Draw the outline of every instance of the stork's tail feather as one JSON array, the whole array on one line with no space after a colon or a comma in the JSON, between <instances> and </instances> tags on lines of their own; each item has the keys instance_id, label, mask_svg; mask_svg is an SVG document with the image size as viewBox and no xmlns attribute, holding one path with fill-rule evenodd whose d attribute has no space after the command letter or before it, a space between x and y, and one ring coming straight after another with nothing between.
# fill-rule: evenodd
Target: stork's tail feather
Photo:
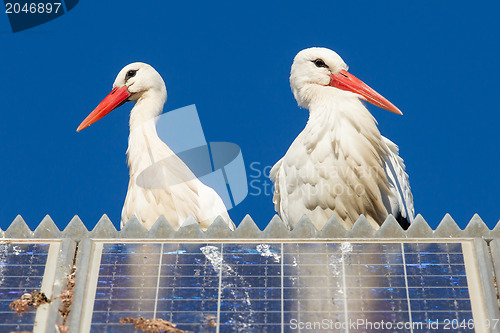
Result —
<instances>
[{"instance_id":1,"label":"stork's tail feather","mask_svg":"<svg viewBox=\"0 0 500 333\"><path fill-rule=\"evenodd\" d=\"M397 221L403 229L403 230L407 230L408 229L410 225L410 221L405 217L403 217L401 213L397 215L396 219Z\"/></svg>"}]
</instances>

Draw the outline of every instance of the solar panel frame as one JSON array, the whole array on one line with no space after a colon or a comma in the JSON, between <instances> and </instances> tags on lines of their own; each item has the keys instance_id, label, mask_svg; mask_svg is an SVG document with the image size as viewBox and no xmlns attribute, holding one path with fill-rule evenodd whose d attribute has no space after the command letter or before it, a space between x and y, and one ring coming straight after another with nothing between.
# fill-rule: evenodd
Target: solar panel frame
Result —
<instances>
[{"instance_id":1,"label":"solar panel frame","mask_svg":"<svg viewBox=\"0 0 500 333\"><path fill-rule=\"evenodd\" d=\"M495 238L493 239L492 239L489 245L490 246L492 259L494 272L497 277L500 277L500 238Z\"/></svg>"},{"instance_id":2,"label":"solar panel frame","mask_svg":"<svg viewBox=\"0 0 500 333\"><path fill-rule=\"evenodd\" d=\"M441 242L462 244L463 249L465 266L467 273L467 281L474 320L481 321L487 318L496 318L491 316L496 314L491 309L494 302L486 296L489 292L495 294L491 277L484 273L480 268L487 264L486 257L480 257L486 243L480 239L463 238L453 239L429 239L361 239L357 240L351 239L266 239L262 240L248 239L226 239L222 240L212 239L180 239L176 240L168 239L96 239L90 240L82 246L82 251L88 253L88 262L86 274L87 278L84 284L79 280L77 285L82 291L76 293L83 299L81 313L75 313L74 317L82 318L78 322L73 320L72 325L79 324L72 327L72 331L89 332L93 312L88 309L94 304L98 275L98 269L102 252L102 246L106 243L154 243L169 244L187 243L218 244L222 247L226 244L266 244L277 243L281 244L300 243L386 243L396 244L437 243ZM221 318L220 298L222 295L218 294L219 305L216 317L218 322ZM283 315L279 324L283 331L286 323ZM476 329L476 332L499 332L496 329L487 330ZM217 325L217 331L223 331L223 325ZM284 274L281 274L281 288L283 288ZM281 258L284 258L283 246L281 246ZM285 300L281 299L280 303L282 310ZM432 254L426 257L432 258Z\"/></svg>"},{"instance_id":3,"label":"solar panel frame","mask_svg":"<svg viewBox=\"0 0 500 333\"><path fill-rule=\"evenodd\" d=\"M500 318L500 290L498 285L500 282L500 238L495 238L490 241L489 246L492 261L491 264L483 259L486 262L481 263L481 268L487 272L490 279L489 284L490 282L490 287L486 286L484 292L489 294L491 299L490 302L497 305L491 308L489 306L487 309L489 318ZM488 253L488 249L483 247L483 254L484 252ZM500 327L499 329L494 333L500 332ZM493 280L493 275L495 276L495 280Z\"/></svg>"}]
</instances>

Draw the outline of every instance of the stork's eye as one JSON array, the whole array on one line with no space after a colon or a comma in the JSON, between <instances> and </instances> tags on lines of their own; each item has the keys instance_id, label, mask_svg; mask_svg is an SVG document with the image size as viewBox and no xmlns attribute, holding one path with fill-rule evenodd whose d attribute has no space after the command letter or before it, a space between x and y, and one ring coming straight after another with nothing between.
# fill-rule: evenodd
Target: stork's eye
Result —
<instances>
[{"instance_id":1,"label":"stork's eye","mask_svg":"<svg viewBox=\"0 0 500 333\"><path fill-rule=\"evenodd\" d=\"M137 71L138 70L129 70L126 75L126 80L128 80L130 78L135 76Z\"/></svg>"},{"instance_id":2,"label":"stork's eye","mask_svg":"<svg viewBox=\"0 0 500 333\"><path fill-rule=\"evenodd\" d=\"M316 67L320 68L319 67L329 68L322 59L317 59L312 62L316 65Z\"/></svg>"}]
</instances>

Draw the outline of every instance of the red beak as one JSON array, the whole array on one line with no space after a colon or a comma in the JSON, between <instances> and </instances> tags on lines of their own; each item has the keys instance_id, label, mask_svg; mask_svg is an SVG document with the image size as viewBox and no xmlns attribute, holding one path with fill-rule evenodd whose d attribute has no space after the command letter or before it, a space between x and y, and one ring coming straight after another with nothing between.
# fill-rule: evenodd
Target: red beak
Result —
<instances>
[{"instance_id":1,"label":"red beak","mask_svg":"<svg viewBox=\"0 0 500 333\"><path fill-rule=\"evenodd\" d=\"M374 90L353 75L342 69L339 73L330 75L331 79L329 85L337 88L343 90L349 91L355 93L359 95L368 102L379 107L397 114L403 115L399 109L386 99Z\"/></svg>"},{"instance_id":2,"label":"red beak","mask_svg":"<svg viewBox=\"0 0 500 333\"><path fill-rule=\"evenodd\" d=\"M126 100L131 95L128 91L126 86L118 88L119 87L115 87L89 115L85 119L79 126L77 129L77 133L83 129L88 127L99 120L118 107L123 104Z\"/></svg>"}]
</instances>

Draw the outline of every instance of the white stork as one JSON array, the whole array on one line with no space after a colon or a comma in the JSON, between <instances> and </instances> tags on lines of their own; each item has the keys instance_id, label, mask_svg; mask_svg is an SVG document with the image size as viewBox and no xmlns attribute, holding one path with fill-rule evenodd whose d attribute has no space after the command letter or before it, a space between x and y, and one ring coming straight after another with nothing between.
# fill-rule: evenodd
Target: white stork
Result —
<instances>
[{"instance_id":1,"label":"white stork","mask_svg":"<svg viewBox=\"0 0 500 333\"><path fill-rule=\"evenodd\" d=\"M274 199L275 208L287 226L293 228L304 214L308 217L319 231L333 214L343 223L344 227L349 230L360 215L364 214L374 228L378 228L391 213L406 230L414 216L413 200L404 163L398 154L398 147L392 142L381 135L376 125L376 121L360 100L363 99L377 106L397 114L402 114L400 110L383 97L347 71L348 67L337 53L325 48L310 48L301 51L296 55L291 70L290 80L291 88L299 106L309 109L309 119L304 129L294 141L282 159L277 162L271 171L271 178L275 183Z\"/></svg>"},{"instance_id":2,"label":"white stork","mask_svg":"<svg viewBox=\"0 0 500 333\"><path fill-rule=\"evenodd\" d=\"M127 153L130 178L128 190L122 212L121 223L122 228L133 214L142 222L144 227L149 231L160 215L164 215L176 230L190 215L194 217L202 228L208 228L217 216L221 216L233 231L234 225L228 214L223 201L215 191L198 180L186 164L158 137L155 126L157 118L162 112L167 98L166 86L162 78L153 67L144 63L137 62L128 65L121 70L117 76L111 92L80 125L77 132L93 124L116 108L129 101L137 102L130 113L130 133Z\"/></svg>"}]
</instances>

